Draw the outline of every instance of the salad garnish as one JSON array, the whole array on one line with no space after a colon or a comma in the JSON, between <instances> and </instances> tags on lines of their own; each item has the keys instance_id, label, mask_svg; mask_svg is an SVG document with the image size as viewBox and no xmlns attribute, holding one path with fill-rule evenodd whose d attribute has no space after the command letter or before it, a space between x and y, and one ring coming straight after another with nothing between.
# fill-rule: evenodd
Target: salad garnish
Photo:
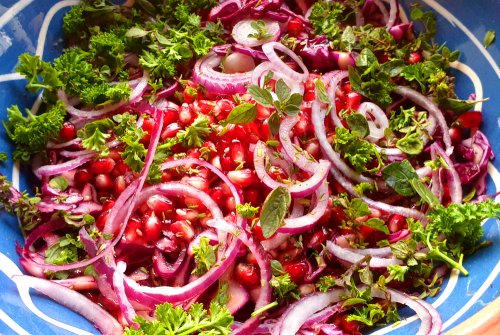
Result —
<instances>
[{"instance_id":1,"label":"salad garnish","mask_svg":"<svg viewBox=\"0 0 500 335\"><path fill-rule=\"evenodd\" d=\"M487 164L495 157L488 140L480 129L482 113L473 109L478 101L473 93L465 100L455 94L455 79L448 69L461 55L433 40L438 27L433 13L416 4L409 4L411 22L405 20L397 0L292 1L276 0L179 0L157 1L137 0L118 5L105 1L84 1L70 9L62 21L66 44L61 56L50 62L28 54L20 55L17 71L27 79L26 90L42 95L43 105L39 111L8 107L4 128L15 147L11 159L31 166L37 179L33 190L20 192L4 176L0 177L0 202L3 209L19 217L25 241L17 247L26 275L12 277L20 289L32 287L87 317L104 334L360 334L372 328L400 320L397 307L404 304L414 310L421 322L418 334L439 334L442 322L437 310L423 299L436 295L446 274L453 268L468 276L463 258L490 243L483 240L482 222L488 218L500 218L500 205L491 200L486 189ZM487 32L485 47L494 42L494 32Z\"/></svg>"}]
</instances>

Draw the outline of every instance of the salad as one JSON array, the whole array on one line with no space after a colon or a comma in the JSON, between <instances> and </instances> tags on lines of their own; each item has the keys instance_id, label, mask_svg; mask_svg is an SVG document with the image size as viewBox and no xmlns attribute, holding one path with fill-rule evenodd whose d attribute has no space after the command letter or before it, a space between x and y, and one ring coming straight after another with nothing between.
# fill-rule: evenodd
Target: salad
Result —
<instances>
[{"instance_id":1,"label":"salad","mask_svg":"<svg viewBox=\"0 0 500 335\"><path fill-rule=\"evenodd\" d=\"M469 275L462 258L484 246L482 220L500 216L500 207L486 192L487 165L494 157L488 140L480 129L482 115L473 109L477 101L473 93L466 101L456 96L450 68L460 54L432 40L437 28L434 15L417 5L410 5L409 21L396 0L294 1L272 0L205 0L127 1L120 6L104 1L82 1L65 15L63 27L68 47L51 63L29 54L21 55L17 71L26 78L28 91L42 94L43 108L38 114L11 105L4 128L15 145L12 159L31 166L38 182L33 192L20 192L1 176L0 198L3 209L18 216L26 240L17 247L26 275L12 277L17 284L32 287L86 317L104 334L360 334L373 327L399 321L398 307L409 306L421 320L418 334L440 334L442 318L424 297L437 295L441 281L452 268Z\"/></svg>"}]
</instances>

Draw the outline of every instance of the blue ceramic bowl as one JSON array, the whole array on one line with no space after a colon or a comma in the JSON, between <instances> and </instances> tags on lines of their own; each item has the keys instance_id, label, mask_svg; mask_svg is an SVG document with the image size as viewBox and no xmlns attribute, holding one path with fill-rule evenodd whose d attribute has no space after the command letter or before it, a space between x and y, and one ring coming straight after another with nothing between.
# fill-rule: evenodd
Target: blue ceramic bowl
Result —
<instances>
[{"instance_id":1,"label":"blue ceramic bowl","mask_svg":"<svg viewBox=\"0 0 500 335\"><path fill-rule=\"evenodd\" d=\"M482 42L486 31L492 29L500 34L500 22L498 18L500 0L483 0L479 2L464 0L422 0L423 4L437 12L439 30L437 39L440 43L445 42L449 48L461 50L460 62L465 63L456 70L458 95L464 99L474 90L478 97L490 97L488 102L476 106L484 112L483 130L490 139L494 152L500 156L500 94L498 88L500 84L500 72L498 64L500 60L500 40L485 49ZM15 72L18 56L24 52L41 55L44 60L51 60L59 55L63 47L61 26L64 13L79 1L73 0L0 0L0 119L6 120L6 108L13 104L30 108L38 103L37 98L24 90L25 81ZM8 275L20 272L16 244L23 241L16 219L2 212L0 216L0 316L0 334L99 334L92 324L73 312L33 292L31 298L38 311L32 306L27 306L19 297L18 292ZM453 272L445 282L439 295L430 300L444 319L444 332L477 312L499 295L500 280L498 276L500 269L500 228L498 220L489 220L484 224L485 238L493 242L493 246L479 251L464 262L471 275L464 277ZM20 170L10 161L0 165L0 171L21 188L26 190L30 172ZM375 334L415 334L420 323L417 319L409 314L397 328L388 327L376 331ZM499 159L489 165L488 194L500 192ZM0 126L0 151L11 153L12 147L7 138L4 129ZM39 318L42 314L52 319ZM411 1L400 1L405 5Z\"/></svg>"}]
</instances>

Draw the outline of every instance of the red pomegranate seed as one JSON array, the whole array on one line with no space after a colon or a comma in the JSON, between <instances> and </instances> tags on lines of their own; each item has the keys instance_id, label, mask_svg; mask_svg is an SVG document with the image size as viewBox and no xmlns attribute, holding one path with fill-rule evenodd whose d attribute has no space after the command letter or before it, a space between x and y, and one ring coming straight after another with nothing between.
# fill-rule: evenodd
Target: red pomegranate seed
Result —
<instances>
[{"instance_id":1,"label":"red pomegranate seed","mask_svg":"<svg viewBox=\"0 0 500 335\"><path fill-rule=\"evenodd\" d=\"M235 170L227 172L227 177L236 185L243 188L247 187L253 183L257 180L252 170L250 169L242 169L240 170Z\"/></svg>"},{"instance_id":2,"label":"red pomegranate seed","mask_svg":"<svg viewBox=\"0 0 500 335\"><path fill-rule=\"evenodd\" d=\"M174 105L178 108L171 107L167 107L167 108L164 112L164 125L168 125L177 121L178 120L179 108L177 105Z\"/></svg>"},{"instance_id":3,"label":"red pomegranate seed","mask_svg":"<svg viewBox=\"0 0 500 335\"><path fill-rule=\"evenodd\" d=\"M103 211L99 216L96 221L96 225L99 231L102 231L104 228L111 209L107 209L107 210L103 210ZM104 209L104 207L102 208Z\"/></svg>"},{"instance_id":4,"label":"red pomegranate seed","mask_svg":"<svg viewBox=\"0 0 500 335\"><path fill-rule=\"evenodd\" d=\"M319 231L314 232L307 243L307 247L311 249L320 250L323 248L323 244L326 242L327 238L327 234L322 230L317 230Z\"/></svg>"},{"instance_id":5,"label":"red pomegranate seed","mask_svg":"<svg viewBox=\"0 0 500 335\"><path fill-rule=\"evenodd\" d=\"M179 130L183 129L182 128L178 123L174 122L172 123L171 123L166 126L161 134L161 140L164 141L167 139L175 137Z\"/></svg>"},{"instance_id":6,"label":"red pomegranate seed","mask_svg":"<svg viewBox=\"0 0 500 335\"><path fill-rule=\"evenodd\" d=\"M221 99L216 102L216 105L214 109L214 115L219 119L225 119L234 108L234 103L231 101L227 99Z\"/></svg>"},{"instance_id":7,"label":"red pomegranate seed","mask_svg":"<svg viewBox=\"0 0 500 335\"><path fill-rule=\"evenodd\" d=\"M315 99L315 91L307 91L304 95L303 100L307 102L314 101Z\"/></svg>"},{"instance_id":8,"label":"red pomegranate seed","mask_svg":"<svg viewBox=\"0 0 500 335\"><path fill-rule=\"evenodd\" d=\"M248 147L245 146L242 142L238 141L234 141L230 144L230 148L231 158L234 162L238 164L238 165L246 162L247 158Z\"/></svg>"},{"instance_id":9,"label":"red pomegranate seed","mask_svg":"<svg viewBox=\"0 0 500 335\"><path fill-rule=\"evenodd\" d=\"M295 19L290 20L287 25L288 31L288 35L292 37L297 37L302 33L303 29L303 24L301 20L297 18L293 18Z\"/></svg>"},{"instance_id":10,"label":"red pomegranate seed","mask_svg":"<svg viewBox=\"0 0 500 335\"><path fill-rule=\"evenodd\" d=\"M114 181L114 185L113 192L114 196L117 197L126 189L127 185L124 176L117 176Z\"/></svg>"},{"instance_id":11,"label":"red pomegranate seed","mask_svg":"<svg viewBox=\"0 0 500 335\"><path fill-rule=\"evenodd\" d=\"M149 215L144 217L142 221L143 229L142 229L144 241L153 242L159 239L162 230L161 228L161 224L160 220L156 215L154 211L152 211Z\"/></svg>"},{"instance_id":12,"label":"red pomegranate seed","mask_svg":"<svg viewBox=\"0 0 500 335\"><path fill-rule=\"evenodd\" d=\"M83 187L83 186L91 181L92 181L93 175L92 173L85 169L80 169L76 171L74 177L74 182L76 187Z\"/></svg>"},{"instance_id":13,"label":"red pomegranate seed","mask_svg":"<svg viewBox=\"0 0 500 335\"><path fill-rule=\"evenodd\" d=\"M146 202L149 209L155 212L157 216L162 217L169 218L173 218L175 214L175 206L173 202L165 196L160 194L155 194L148 198Z\"/></svg>"},{"instance_id":14,"label":"red pomegranate seed","mask_svg":"<svg viewBox=\"0 0 500 335\"><path fill-rule=\"evenodd\" d=\"M263 105L257 104L257 119L260 120L264 120L268 118L271 114L271 112L270 108L262 106Z\"/></svg>"},{"instance_id":15,"label":"red pomegranate seed","mask_svg":"<svg viewBox=\"0 0 500 335\"><path fill-rule=\"evenodd\" d=\"M193 119L193 114L191 110L189 105L187 103L183 103L181 107L181 109L179 113L179 122L183 125L187 125L191 123Z\"/></svg>"},{"instance_id":16,"label":"red pomegranate seed","mask_svg":"<svg viewBox=\"0 0 500 335\"><path fill-rule=\"evenodd\" d=\"M91 163L91 171L95 174L107 174L111 172L115 166L115 164L116 164L114 160L108 157L102 157L104 158L99 158Z\"/></svg>"},{"instance_id":17,"label":"red pomegranate seed","mask_svg":"<svg viewBox=\"0 0 500 335\"><path fill-rule=\"evenodd\" d=\"M112 189L114 185L114 181L113 180L109 175L105 174L99 174L95 176L95 185L97 189L102 190L108 190Z\"/></svg>"},{"instance_id":18,"label":"red pomegranate seed","mask_svg":"<svg viewBox=\"0 0 500 335\"><path fill-rule=\"evenodd\" d=\"M143 130L149 134L151 134L152 133L155 126L155 121L153 118L149 117L148 117L143 120L143 123L141 127Z\"/></svg>"},{"instance_id":19,"label":"red pomegranate seed","mask_svg":"<svg viewBox=\"0 0 500 335\"><path fill-rule=\"evenodd\" d=\"M399 231L403 229L407 226L406 222L406 218L401 215L395 214L390 217L388 222L387 224L390 232L393 233Z\"/></svg>"},{"instance_id":20,"label":"red pomegranate seed","mask_svg":"<svg viewBox=\"0 0 500 335\"><path fill-rule=\"evenodd\" d=\"M251 264L243 263L238 263L235 269L235 277L238 282L242 285L249 288L254 288L260 285L260 277L259 273L258 268Z\"/></svg>"},{"instance_id":21,"label":"red pomegranate seed","mask_svg":"<svg viewBox=\"0 0 500 335\"><path fill-rule=\"evenodd\" d=\"M111 199L106 199L102 204L102 210L104 211L112 209L115 203L115 200Z\"/></svg>"},{"instance_id":22,"label":"red pomegranate seed","mask_svg":"<svg viewBox=\"0 0 500 335\"><path fill-rule=\"evenodd\" d=\"M272 165L274 166L270 166L268 173L270 177L277 181L282 181L288 179L288 175L282 168Z\"/></svg>"},{"instance_id":23,"label":"red pomegranate seed","mask_svg":"<svg viewBox=\"0 0 500 335\"><path fill-rule=\"evenodd\" d=\"M248 188L244 190L244 201L246 202L250 202L252 206L260 206L262 200L261 193L261 192L256 189Z\"/></svg>"},{"instance_id":24,"label":"red pomegranate seed","mask_svg":"<svg viewBox=\"0 0 500 335\"><path fill-rule=\"evenodd\" d=\"M357 110L357 109L359 106L360 105L362 96L359 93L355 92L349 92L346 96L346 98L345 109L349 110L350 109Z\"/></svg>"},{"instance_id":25,"label":"red pomegranate seed","mask_svg":"<svg viewBox=\"0 0 500 335\"><path fill-rule=\"evenodd\" d=\"M174 233L176 237L187 242L189 242L193 239L194 235L194 232L190 224L185 220L180 220L173 223L169 226L170 230Z\"/></svg>"},{"instance_id":26,"label":"red pomegranate seed","mask_svg":"<svg viewBox=\"0 0 500 335\"><path fill-rule=\"evenodd\" d=\"M229 196L231 197L226 198L225 205L226 210L231 211L235 211L236 209L236 202L234 197L233 196Z\"/></svg>"},{"instance_id":27,"label":"red pomegranate seed","mask_svg":"<svg viewBox=\"0 0 500 335\"><path fill-rule=\"evenodd\" d=\"M184 182L202 191L207 192L209 188L209 185L207 179L201 176L195 176L185 177L181 180Z\"/></svg>"},{"instance_id":28,"label":"red pomegranate seed","mask_svg":"<svg viewBox=\"0 0 500 335\"><path fill-rule=\"evenodd\" d=\"M210 191L210 195L213 200L220 206L222 206L224 202L225 198L225 196L221 187L219 186L214 186Z\"/></svg>"},{"instance_id":29,"label":"red pomegranate seed","mask_svg":"<svg viewBox=\"0 0 500 335\"><path fill-rule=\"evenodd\" d=\"M131 217L128 221L126 229L125 228L124 236L127 241L134 242L139 244L143 244L144 243L143 234L142 229L141 231L142 223L140 219L136 217Z\"/></svg>"},{"instance_id":30,"label":"red pomegranate seed","mask_svg":"<svg viewBox=\"0 0 500 335\"><path fill-rule=\"evenodd\" d=\"M295 282L293 283L298 283L302 281L306 275L309 269L309 267L306 261L304 260L299 260L301 261L297 261L290 263L284 264L284 270L288 273L289 273L291 281Z\"/></svg>"},{"instance_id":31,"label":"red pomegranate seed","mask_svg":"<svg viewBox=\"0 0 500 335\"><path fill-rule=\"evenodd\" d=\"M116 177L122 175L124 175L131 171L130 167L122 160L120 158L119 160L115 160L115 166L112 172L113 176Z\"/></svg>"},{"instance_id":32,"label":"red pomegranate seed","mask_svg":"<svg viewBox=\"0 0 500 335\"><path fill-rule=\"evenodd\" d=\"M59 137L64 141L66 142L72 140L77 137L76 136L76 129L74 124L68 121L64 122L62 127L59 133Z\"/></svg>"},{"instance_id":33,"label":"red pomegranate seed","mask_svg":"<svg viewBox=\"0 0 500 335\"><path fill-rule=\"evenodd\" d=\"M199 219L199 215L200 215L198 210L191 208L179 208L174 212L176 213L175 220L179 221L184 220L192 222L190 223L195 223Z\"/></svg>"},{"instance_id":34,"label":"red pomegranate seed","mask_svg":"<svg viewBox=\"0 0 500 335\"><path fill-rule=\"evenodd\" d=\"M467 129L476 129L480 127L482 120L482 113L477 111L469 111L460 115L455 122L459 127Z\"/></svg>"},{"instance_id":35,"label":"red pomegranate seed","mask_svg":"<svg viewBox=\"0 0 500 335\"><path fill-rule=\"evenodd\" d=\"M422 54L419 52L411 52L408 58L408 64L414 64L418 63L422 61Z\"/></svg>"},{"instance_id":36,"label":"red pomegranate seed","mask_svg":"<svg viewBox=\"0 0 500 335\"><path fill-rule=\"evenodd\" d=\"M461 130L456 127L453 127L449 129L449 131L450 137L453 144L459 144L462 140L462 134Z\"/></svg>"}]
</instances>

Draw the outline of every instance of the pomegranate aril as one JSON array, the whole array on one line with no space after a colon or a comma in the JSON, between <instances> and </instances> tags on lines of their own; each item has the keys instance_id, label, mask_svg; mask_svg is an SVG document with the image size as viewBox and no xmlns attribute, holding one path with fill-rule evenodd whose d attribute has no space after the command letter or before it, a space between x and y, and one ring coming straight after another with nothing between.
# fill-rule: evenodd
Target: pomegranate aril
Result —
<instances>
[{"instance_id":1,"label":"pomegranate aril","mask_svg":"<svg viewBox=\"0 0 500 335\"><path fill-rule=\"evenodd\" d=\"M107 174L99 174L95 176L95 185L98 190L109 190L113 188L114 184L114 182L112 178Z\"/></svg>"},{"instance_id":2,"label":"pomegranate aril","mask_svg":"<svg viewBox=\"0 0 500 335\"><path fill-rule=\"evenodd\" d=\"M143 232L141 231L142 223L140 219L136 217L133 217L128 220L127 226L124 233L124 237L127 241L132 242L138 243L139 244L143 244L144 242L143 236Z\"/></svg>"},{"instance_id":3,"label":"pomegranate aril","mask_svg":"<svg viewBox=\"0 0 500 335\"><path fill-rule=\"evenodd\" d=\"M257 119L260 120L264 120L268 118L271 114L271 112L270 108L257 104Z\"/></svg>"},{"instance_id":4,"label":"pomegranate aril","mask_svg":"<svg viewBox=\"0 0 500 335\"><path fill-rule=\"evenodd\" d=\"M167 139L175 137L179 130L183 129L182 128L178 123L174 122L172 123L171 123L166 126L161 134L161 140L164 141Z\"/></svg>"},{"instance_id":5,"label":"pomegranate aril","mask_svg":"<svg viewBox=\"0 0 500 335\"><path fill-rule=\"evenodd\" d=\"M175 205L170 199L163 195L159 194L155 194L148 198L146 202L148 208L155 212L158 217L165 218L173 218L175 215Z\"/></svg>"},{"instance_id":6,"label":"pomegranate aril","mask_svg":"<svg viewBox=\"0 0 500 335\"><path fill-rule=\"evenodd\" d=\"M77 132L74 124L68 121L64 122L62 127L59 133L59 137L60 137L62 141L66 142L72 140L77 137L76 136Z\"/></svg>"},{"instance_id":7,"label":"pomegranate aril","mask_svg":"<svg viewBox=\"0 0 500 335\"><path fill-rule=\"evenodd\" d=\"M303 29L303 24L301 20L297 18L294 18L289 21L287 25L288 31L288 35L292 37L297 37L302 33Z\"/></svg>"},{"instance_id":8,"label":"pomegranate aril","mask_svg":"<svg viewBox=\"0 0 500 335\"><path fill-rule=\"evenodd\" d=\"M393 233L397 232L407 227L406 219L404 216L397 214L393 214L389 219L387 224L390 232Z\"/></svg>"},{"instance_id":9,"label":"pomegranate aril","mask_svg":"<svg viewBox=\"0 0 500 335\"><path fill-rule=\"evenodd\" d=\"M111 199L106 199L102 204L102 210L104 211L112 209L115 203L115 200Z\"/></svg>"},{"instance_id":10,"label":"pomegranate aril","mask_svg":"<svg viewBox=\"0 0 500 335\"><path fill-rule=\"evenodd\" d=\"M189 242L193 239L194 235L194 231L190 224L185 220L180 220L170 224L169 229L174 233L176 237L187 242Z\"/></svg>"},{"instance_id":11,"label":"pomegranate aril","mask_svg":"<svg viewBox=\"0 0 500 335\"><path fill-rule=\"evenodd\" d=\"M304 278L308 272L309 270L309 266L306 261L302 260L294 262L285 264L283 265L284 269L290 276L291 281L295 283L300 283Z\"/></svg>"},{"instance_id":12,"label":"pomegranate aril","mask_svg":"<svg viewBox=\"0 0 500 335\"><path fill-rule=\"evenodd\" d=\"M449 130L449 133L452 143L456 145L460 143L462 140L462 132L459 128L455 127L451 127Z\"/></svg>"},{"instance_id":13,"label":"pomegranate aril","mask_svg":"<svg viewBox=\"0 0 500 335\"><path fill-rule=\"evenodd\" d=\"M231 212L236 210L236 202L234 197L232 196L227 198L226 197L225 206L226 210L231 211Z\"/></svg>"},{"instance_id":14,"label":"pomegranate aril","mask_svg":"<svg viewBox=\"0 0 500 335\"><path fill-rule=\"evenodd\" d=\"M243 188L249 186L257 180L252 170L250 169L243 169L239 170L235 170L227 172L227 176L235 185Z\"/></svg>"},{"instance_id":15,"label":"pomegranate aril","mask_svg":"<svg viewBox=\"0 0 500 335\"><path fill-rule=\"evenodd\" d=\"M193 114L191 110L189 105L187 103L183 103L181 107L181 109L179 113L179 122L183 125L187 125L191 123L193 119Z\"/></svg>"},{"instance_id":16,"label":"pomegranate aril","mask_svg":"<svg viewBox=\"0 0 500 335\"><path fill-rule=\"evenodd\" d=\"M254 288L260 285L260 277L259 272L257 267L252 264L242 263L238 263L235 269L235 277L238 283L246 287L250 288Z\"/></svg>"},{"instance_id":17,"label":"pomegranate aril","mask_svg":"<svg viewBox=\"0 0 500 335\"><path fill-rule=\"evenodd\" d=\"M114 181L114 185L113 192L114 196L117 197L126 189L127 185L126 181L124 176L117 176Z\"/></svg>"},{"instance_id":18,"label":"pomegranate aril","mask_svg":"<svg viewBox=\"0 0 500 335\"><path fill-rule=\"evenodd\" d=\"M350 109L357 110L360 105L362 96L359 93L355 92L349 92L346 96L346 98L345 109L349 110Z\"/></svg>"},{"instance_id":19,"label":"pomegranate aril","mask_svg":"<svg viewBox=\"0 0 500 335\"><path fill-rule=\"evenodd\" d=\"M408 64L414 64L418 63L422 61L422 54L419 52L411 52L408 58Z\"/></svg>"},{"instance_id":20,"label":"pomegranate aril","mask_svg":"<svg viewBox=\"0 0 500 335\"><path fill-rule=\"evenodd\" d=\"M99 216L96 221L96 225L99 231L102 231L104 228L111 209L106 209L108 210L104 210Z\"/></svg>"},{"instance_id":21,"label":"pomegranate aril","mask_svg":"<svg viewBox=\"0 0 500 335\"><path fill-rule=\"evenodd\" d=\"M199 219L199 215L200 215L198 210L191 208L177 208L175 212L175 219L179 221L185 220L194 223Z\"/></svg>"},{"instance_id":22,"label":"pomegranate aril","mask_svg":"<svg viewBox=\"0 0 500 335\"><path fill-rule=\"evenodd\" d=\"M307 102L315 100L315 92L313 91L309 91L304 94L303 100Z\"/></svg>"},{"instance_id":23,"label":"pomegranate aril","mask_svg":"<svg viewBox=\"0 0 500 335\"><path fill-rule=\"evenodd\" d=\"M288 176L282 168L275 166L270 166L268 173L269 176L275 180L280 182L284 180L288 179Z\"/></svg>"},{"instance_id":24,"label":"pomegranate aril","mask_svg":"<svg viewBox=\"0 0 500 335\"><path fill-rule=\"evenodd\" d=\"M214 114L217 118L218 119L225 119L233 109L235 104L231 101L227 99L221 99L216 102L214 110Z\"/></svg>"},{"instance_id":25,"label":"pomegranate aril","mask_svg":"<svg viewBox=\"0 0 500 335\"><path fill-rule=\"evenodd\" d=\"M144 217L142 221L143 227L142 231L144 240L148 242L152 242L158 240L161 234L161 223L159 219L156 215L154 211L152 211L149 216Z\"/></svg>"},{"instance_id":26,"label":"pomegranate aril","mask_svg":"<svg viewBox=\"0 0 500 335\"><path fill-rule=\"evenodd\" d=\"M252 206L256 206L254 207L260 206L262 200L261 196L261 192L260 192L256 189L249 188L244 190L244 200L245 202L249 202Z\"/></svg>"},{"instance_id":27,"label":"pomegranate aril","mask_svg":"<svg viewBox=\"0 0 500 335\"><path fill-rule=\"evenodd\" d=\"M470 111L462 114L458 117L455 123L460 127L462 128L469 129L476 129L480 127L482 120L482 113L477 111Z\"/></svg>"},{"instance_id":28,"label":"pomegranate aril","mask_svg":"<svg viewBox=\"0 0 500 335\"><path fill-rule=\"evenodd\" d=\"M209 185L207 179L203 177L199 176L192 176L188 177L183 177L182 181L198 189L205 192L208 191Z\"/></svg>"},{"instance_id":29,"label":"pomegranate aril","mask_svg":"<svg viewBox=\"0 0 500 335\"><path fill-rule=\"evenodd\" d=\"M105 158L99 158L92 162L90 166L91 167L91 171L95 174L107 174L111 172L115 166L115 161L112 159L108 157L103 157Z\"/></svg>"},{"instance_id":30,"label":"pomegranate aril","mask_svg":"<svg viewBox=\"0 0 500 335\"><path fill-rule=\"evenodd\" d=\"M76 171L74 177L74 183L76 187L82 187L91 181L92 181L93 177L93 174L87 170L85 169L80 169Z\"/></svg>"}]
</instances>

